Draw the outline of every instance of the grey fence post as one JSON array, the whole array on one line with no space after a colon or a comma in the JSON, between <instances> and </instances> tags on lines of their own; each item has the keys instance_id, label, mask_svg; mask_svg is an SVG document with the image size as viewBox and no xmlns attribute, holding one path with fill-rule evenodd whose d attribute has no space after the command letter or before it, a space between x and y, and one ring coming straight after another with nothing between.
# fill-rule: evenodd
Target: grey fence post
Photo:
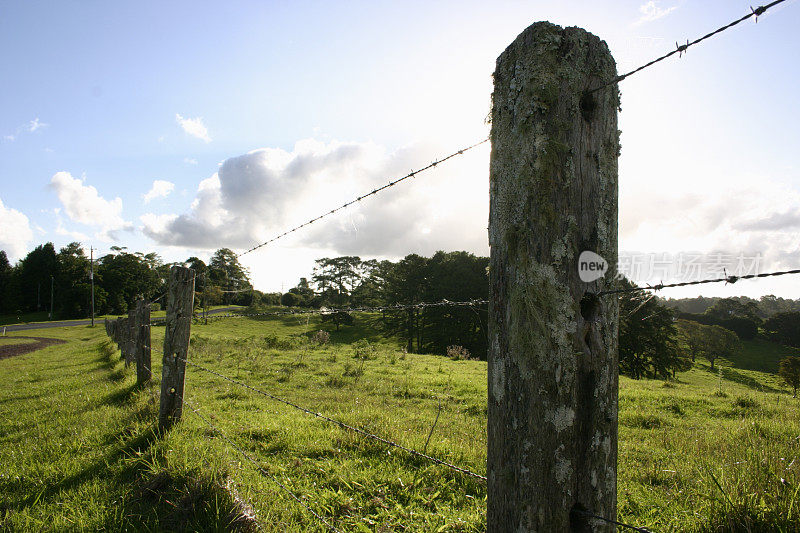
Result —
<instances>
[{"instance_id":1,"label":"grey fence post","mask_svg":"<svg viewBox=\"0 0 800 533\"><path fill-rule=\"evenodd\" d=\"M615 519L616 507L618 353L617 349L618 304L615 297L596 297L597 292L614 287L617 261L617 161L619 150L617 119L619 96L616 84L593 93L588 90L616 77L615 63L604 41L578 27L562 28L544 21L528 26L498 58L495 69L491 132L489 241L491 245L488 374L488 485L487 532L614 532L615 526L589 518L588 513ZM605 275L587 281L605 268ZM587 273L579 274L579 262Z\"/></svg>"},{"instance_id":2,"label":"grey fence post","mask_svg":"<svg viewBox=\"0 0 800 533\"><path fill-rule=\"evenodd\" d=\"M188 355L188 350L193 307L195 272L191 269L174 265L170 271L170 277L167 298L166 324L163 350L159 426L162 431L167 430L180 419L182 413L185 371L185 361Z\"/></svg>"},{"instance_id":3,"label":"grey fence post","mask_svg":"<svg viewBox=\"0 0 800 533\"><path fill-rule=\"evenodd\" d=\"M150 301L141 299L136 303L136 316L137 330L135 352L135 356L137 371L137 384L141 385L150 381L152 376L151 369L151 336L150 313Z\"/></svg>"},{"instance_id":4,"label":"grey fence post","mask_svg":"<svg viewBox=\"0 0 800 533\"><path fill-rule=\"evenodd\" d=\"M125 365L128 366L134 363L138 332L136 311L135 308L129 309L128 316L126 336L126 346Z\"/></svg>"},{"instance_id":5,"label":"grey fence post","mask_svg":"<svg viewBox=\"0 0 800 533\"><path fill-rule=\"evenodd\" d=\"M127 336L129 332L128 321L128 317L119 317L116 322L117 343L120 350L120 358L125 361L127 367Z\"/></svg>"}]
</instances>

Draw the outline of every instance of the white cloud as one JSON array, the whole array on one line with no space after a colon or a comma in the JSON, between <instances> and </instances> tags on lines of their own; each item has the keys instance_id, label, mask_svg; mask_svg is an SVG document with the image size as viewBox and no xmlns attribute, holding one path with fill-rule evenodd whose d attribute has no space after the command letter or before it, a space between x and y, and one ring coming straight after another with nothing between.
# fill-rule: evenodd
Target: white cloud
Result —
<instances>
[{"instance_id":1,"label":"white cloud","mask_svg":"<svg viewBox=\"0 0 800 533\"><path fill-rule=\"evenodd\" d=\"M75 178L68 172L62 171L55 174L51 180L50 185L55 191L64 208L64 211L72 221L98 228L100 232L97 237L106 240L117 240L116 230L131 230L133 226L122 218L123 200L118 197L112 200L107 200L100 196L96 188L89 185L85 185L83 180Z\"/></svg>"},{"instance_id":2,"label":"white cloud","mask_svg":"<svg viewBox=\"0 0 800 533\"><path fill-rule=\"evenodd\" d=\"M192 165L197 165L198 163L198 161L196 159L187 157L183 159L184 163Z\"/></svg>"},{"instance_id":3,"label":"white cloud","mask_svg":"<svg viewBox=\"0 0 800 533\"><path fill-rule=\"evenodd\" d=\"M211 139L208 134L208 131L206 127L203 123L202 117L192 118L183 118L180 114L176 114L176 120L183 130L188 134L209 143Z\"/></svg>"},{"instance_id":4,"label":"white cloud","mask_svg":"<svg viewBox=\"0 0 800 533\"><path fill-rule=\"evenodd\" d=\"M44 128L48 126L48 124L41 122L37 116L36 118L30 121L26 127L27 131L32 133L40 129Z\"/></svg>"},{"instance_id":5,"label":"white cloud","mask_svg":"<svg viewBox=\"0 0 800 533\"><path fill-rule=\"evenodd\" d=\"M33 133L49 126L49 124L39 121L41 120L37 117L32 120L16 128L15 133L3 135L3 142L12 142L18 139L21 134L26 133Z\"/></svg>"},{"instance_id":6,"label":"white cloud","mask_svg":"<svg viewBox=\"0 0 800 533\"><path fill-rule=\"evenodd\" d=\"M650 0L639 7L640 17L633 25L637 25L657 20L666 16L678 8L677 6L673 6L666 8L662 8L658 6L658 2L654 0Z\"/></svg>"},{"instance_id":7,"label":"white cloud","mask_svg":"<svg viewBox=\"0 0 800 533\"><path fill-rule=\"evenodd\" d=\"M156 198L168 196L174 189L175 185L171 182L163 180L154 180L151 189L147 193L143 195L144 202L147 203Z\"/></svg>"},{"instance_id":8,"label":"white cloud","mask_svg":"<svg viewBox=\"0 0 800 533\"><path fill-rule=\"evenodd\" d=\"M190 210L169 220L151 215L142 218L144 233L160 244L211 249L223 246L242 249L264 241L289 227L294 226L426 164L446 151L436 146L416 145L388 153L382 147L367 143L348 143L305 140L297 143L291 152L273 148L265 148L225 160L216 174L201 182ZM488 159L484 151L474 151L368 199L297 233L291 242L298 246L328 250L334 253L395 257L414 252L429 254L441 249L460 249L487 254L486 220L488 215Z\"/></svg>"},{"instance_id":9,"label":"white cloud","mask_svg":"<svg viewBox=\"0 0 800 533\"><path fill-rule=\"evenodd\" d=\"M11 261L21 258L25 253L29 242L33 240L33 233L30 227L29 220L26 215L17 210L5 206L0 198L0 248L6 251Z\"/></svg>"},{"instance_id":10,"label":"white cloud","mask_svg":"<svg viewBox=\"0 0 800 533\"><path fill-rule=\"evenodd\" d=\"M691 184L692 193L674 193L668 187L655 193L641 189L631 190L620 197L620 241L622 250L652 252L697 252L706 254L720 251L728 254L752 256L756 254L762 258L761 271L785 268L797 268L800 249L800 192L764 177L750 179L729 177L723 194L719 194L718 182L697 180ZM677 185L674 190L686 190Z\"/></svg>"}]
</instances>

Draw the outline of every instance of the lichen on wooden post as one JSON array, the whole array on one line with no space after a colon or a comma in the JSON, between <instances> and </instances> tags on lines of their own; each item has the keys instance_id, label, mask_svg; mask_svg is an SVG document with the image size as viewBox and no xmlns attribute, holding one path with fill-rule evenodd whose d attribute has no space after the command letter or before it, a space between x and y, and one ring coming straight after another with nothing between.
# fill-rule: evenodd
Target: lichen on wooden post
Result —
<instances>
[{"instance_id":1,"label":"lichen on wooden post","mask_svg":"<svg viewBox=\"0 0 800 533\"><path fill-rule=\"evenodd\" d=\"M170 271L170 276L167 297L167 310L162 365L162 373L159 418L159 428L163 431L168 429L179 420L182 414L185 373L185 360L187 359L193 308L195 274L193 270L185 267L173 266Z\"/></svg>"},{"instance_id":2,"label":"lichen on wooden post","mask_svg":"<svg viewBox=\"0 0 800 533\"><path fill-rule=\"evenodd\" d=\"M615 85L595 92L587 91L616 76L616 65L604 42L580 28L563 28L544 21L529 26L498 58L494 78L491 139L489 240L491 245L488 374L488 491L487 530L520 532L613 531L615 527L589 518L587 512L613 519L616 514L617 410L618 369L617 348L618 305L615 298L594 296L615 284L617 256L617 159L620 151L617 121L619 94ZM586 250L604 258L609 272L590 283L580 280L578 258Z\"/></svg>"},{"instance_id":3,"label":"lichen on wooden post","mask_svg":"<svg viewBox=\"0 0 800 533\"><path fill-rule=\"evenodd\" d=\"M137 370L137 384L141 385L151 380L151 338L150 315L150 302L141 298L136 305L136 313L137 331L135 351L135 358Z\"/></svg>"}]
</instances>

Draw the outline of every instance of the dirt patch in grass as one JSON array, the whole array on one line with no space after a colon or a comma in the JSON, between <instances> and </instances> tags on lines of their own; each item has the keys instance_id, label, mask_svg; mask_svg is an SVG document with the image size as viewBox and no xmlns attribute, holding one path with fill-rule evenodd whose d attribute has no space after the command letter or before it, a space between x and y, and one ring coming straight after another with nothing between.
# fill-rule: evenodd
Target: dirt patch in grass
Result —
<instances>
[{"instance_id":1,"label":"dirt patch in grass","mask_svg":"<svg viewBox=\"0 0 800 533\"><path fill-rule=\"evenodd\" d=\"M24 339L28 342L18 344L4 345L0 345L0 360L7 358L32 352L42 349L49 346L66 343L66 341L59 339L40 337L24 337L12 337L15 339Z\"/></svg>"}]
</instances>

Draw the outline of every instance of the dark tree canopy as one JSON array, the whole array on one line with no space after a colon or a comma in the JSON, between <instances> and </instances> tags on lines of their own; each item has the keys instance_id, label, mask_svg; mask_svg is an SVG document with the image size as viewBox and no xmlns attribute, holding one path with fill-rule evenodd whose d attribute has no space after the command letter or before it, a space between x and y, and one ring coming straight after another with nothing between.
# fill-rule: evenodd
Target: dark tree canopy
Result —
<instances>
[{"instance_id":1,"label":"dark tree canopy","mask_svg":"<svg viewBox=\"0 0 800 533\"><path fill-rule=\"evenodd\" d=\"M679 370L685 370L691 363L684 359L677 343L677 332L672 311L662 304L651 294L640 292L621 293L619 300L620 304L619 335L619 362L620 372L636 379L647 377L669 377ZM620 288L628 288L634 286L623 277L620 281Z\"/></svg>"}]
</instances>

